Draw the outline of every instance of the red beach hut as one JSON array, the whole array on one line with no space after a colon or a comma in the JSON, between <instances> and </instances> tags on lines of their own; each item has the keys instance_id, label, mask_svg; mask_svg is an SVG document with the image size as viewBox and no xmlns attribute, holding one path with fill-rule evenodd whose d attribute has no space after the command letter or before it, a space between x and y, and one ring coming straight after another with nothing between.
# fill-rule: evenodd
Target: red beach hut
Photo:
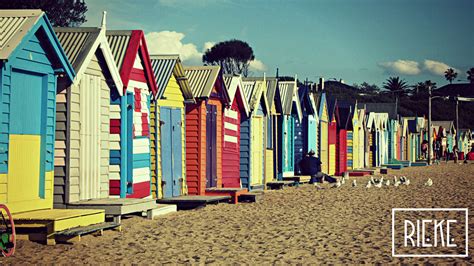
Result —
<instances>
[{"instance_id":1,"label":"red beach hut","mask_svg":"<svg viewBox=\"0 0 474 266\"><path fill-rule=\"evenodd\" d=\"M206 195L206 188L222 188L222 171L223 121L224 108L228 106L230 100L219 66L195 66L193 67L185 67L185 71L196 103L192 104L186 105L186 173L188 190L188 194L193 195Z\"/></svg>"}]
</instances>

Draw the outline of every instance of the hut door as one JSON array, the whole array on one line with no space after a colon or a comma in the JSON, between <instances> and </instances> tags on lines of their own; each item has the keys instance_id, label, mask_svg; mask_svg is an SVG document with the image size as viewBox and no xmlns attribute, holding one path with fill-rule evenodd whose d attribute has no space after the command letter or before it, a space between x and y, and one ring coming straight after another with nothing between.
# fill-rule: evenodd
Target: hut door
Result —
<instances>
[{"instance_id":1,"label":"hut door","mask_svg":"<svg viewBox=\"0 0 474 266\"><path fill-rule=\"evenodd\" d=\"M101 157L101 107L101 78L97 76L85 75L81 81L80 104L80 159L79 161L80 177L79 181L80 187L79 191L81 200L100 198Z\"/></svg>"},{"instance_id":2,"label":"hut door","mask_svg":"<svg viewBox=\"0 0 474 266\"><path fill-rule=\"evenodd\" d=\"M160 107L160 118L163 123L161 127L161 140L162 172L162 182L163 198L173 197L173 158L173 139L172 124L171 109L164 107Z\"/></svg>"},{"instance_id":3,"label":"hut door","mask_svg":"<svg viewBox=\"0 0 474 266\"><path fill-rule=\"evenodd\" d=\"M263 117L257 116L252 117L251 130L251 147L252 145L251 154L252 159L251 164L252 173L251 171L251 180L250 184L253 186L263 184L263 179L264 177L263 172L264 166L263 161L264 155L263 151L264 147L263 139L264 141L263 126L264 126L263 121Z\"/></svg>"},{"instance_id":4,"label":"hut door","mask_svg":"<svg viewBox=\"0 0 474 266\"><path fill-rule=\"evenodd\" d=\"M295 171L294 170L294 152L295 132L295 120L293 116L289 116L288 123L288 148L287 146L288 154L288 162L289 162L287 170L291 172Z\"/></svg>"},{"instance_id":5,"label":"hut door","mask_svg":"<svg viewBox=\"0 0 474 266\"><path fill-rule=\"evenodd\" d=\"M161 128L162 166L163 181L162 185L163 191L163 195L165 198L179 196L181 195L182 173L182 134L181 109L174 109L165 107L161 107L160 112L160 118L164 123Z\"/></svg>"},{"instance_id":6,"label":"hut door","mask_svg":"<svg viewBox=\"0 0 474 266\"><path fill-rule=\"evenodd\" d=\"M172 192L173 196L181 196L181 187L183 179L182 172L182 130L181 109L172 109L171 112L172 129L171 132L172 159L173 181L173 187Z\"/></svg>"},{"instance_id":7,"label":"hut door","mask_svg":"<svg viewBox=\"0 0 474 266\"><path fill-rule=\"evenodd\" d=\"M45 173L44 136L46 128L45 108L47 93L43 76L23 73L13 70L11 78L10 115L10 129L8 153L8 167L7 202L10 208L15 212L35 209L38 200L45 197L45 188L44 181Z\"/></svg>"},{"instance_id":8,"label":"hut door","mask_svg":"<svg viewBox=\"0 0 474 266\"><path fill-rule=\"evenodd\" d=\"M216 125L217 127L217 109L215 105L207 105L206 122L206 145L207 149L206 154L206 187L217 187L217 150L216 146L217 130Z\"/></svg>"}]
</instances>

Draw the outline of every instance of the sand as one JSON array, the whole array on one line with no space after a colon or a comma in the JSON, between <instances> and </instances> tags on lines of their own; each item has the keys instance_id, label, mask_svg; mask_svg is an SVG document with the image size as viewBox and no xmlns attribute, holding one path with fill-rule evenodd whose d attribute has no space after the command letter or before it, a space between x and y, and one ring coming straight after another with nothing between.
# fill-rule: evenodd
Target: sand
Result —
<instances>
[{"instance_id":1,"label":"sand","mask_svg":"<svg viewBox=\"0 0 474 266\"><path fill-rule=\"evenodd\" d=\"M318 263L356 264L361 263L434 263L447 262L474 263L472 256L474 247L473 237L469 238L469 258L392 258L391 253L391 208L411 207L440 208L457 207L468 208L474 212L474 164L456 165L451 163L426 167L415 167L390 171L388 176L405 175L411 179L411 186L365 189L366 177L356 177L359 183L358 187L354 188L347 184L338 189L327 188L319 190L309 185L267 192L263 201L259 203L234 205L222 204L197 210L179 212L151 220L135 217L123 220L123 232L106 231L103 236L84 236L82 241L72 245L62 244L51 246L25 241L19 241L16 253L12 258L0 258L0 263L119 263L185 263L196 264L211 263L215 264L256 263L268 264L273 263L305 264ZM429 176L435 182L431 188L423 185ZM474 217L470 216L469 220L471 235L474 227Z\"/></svg>"}]
</instances>

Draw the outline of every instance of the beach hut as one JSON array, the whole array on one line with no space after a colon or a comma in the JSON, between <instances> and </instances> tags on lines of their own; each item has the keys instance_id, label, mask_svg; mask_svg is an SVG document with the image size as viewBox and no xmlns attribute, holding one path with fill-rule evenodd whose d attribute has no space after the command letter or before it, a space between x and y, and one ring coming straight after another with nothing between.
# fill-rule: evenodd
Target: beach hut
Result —
<instances>
[{"instance_id":1,"label":"beach hut","mask_svg":"<svg viewBox=\"0 0 474 266\"><path fill-rule=\"evenodd\" d=\"M163 198L176 197L186 193L186 166L185 159L186 154L185 143L185 104L190 104L194 103L194 98L184 71L184 68L178 55L151 55L150 59L157 87L157 94L150 104L150 123L151 155L152 195L156 198Z\"/></svg>"},{"instance_id":2,"label":"beach hut","mask_svg":"<svg viewBox=\"0 0 474 266\"><path fill-rule=\"evenodd\" d=\"M367 132L366 121L365 105L356 104L355 107L357 110L357 115L352 119L354 120L355 118L358 126L354 128L354 132L358 129L358 133L353 134L355 135L358 134L358 138L354 137L353 140L358 142L353 145L353 152L358 154L353 157L358 159L354 165L354 169L361 169L367 166L366 150L367 152L367 143L366 136L367 138L366 130ZM355 124L353 121L353 125Z\"/></svg>"},{"instance_id":3,"label":"beach hut","mask_svg":"<svg viewBox=\"0 0 474 266\"><path fill-rule=\"evenodd\" d=\"M1 119L2 130L0 144L0 203L6 203L13 213L27 211L53 208L53 202L55 119L55 110L57 83L71 84L75 76L75 72L63 51L45 14L40 10L0 10L0 30L3 36L0 46L0 58L1 104L3 112Z\"/></svg>"},{"instance_id":4,"label":"beach hut","mask_svg":"<svg viewBox=\"0 0 474 266\"><path fill-rule=\"evenodd\" d=\"M107 30L106 35L116 64L119 70L123 85L123 97L118 94L111 96L110 119L110 164L109 168L110 188L110 195L123 198L143 198L151 196L150 121L150 102L152 95L156 95L157 89L143 31L139 30Z\"/></svg>"},{"instance_id":5,"label":"beach hut","mask_svg":"<svg viewBox=\"0 0 474 266\"><path fill-rule=\"evenodd\" d=\"M319 138L318 139L318 155L322 163L321 167L322 173L328 173L329 167L329 155L328 151L329 147L328 142L328 132L329 116L327 103L326 98L326 93L323 92L319 94L318 101L319 104L318 109L319 124L318 133Z\"/></svg>"},{"instance_id":6,"label":"beach hut","mask_svg":"<svg viewBox=\"0 0 474 266\"><path fill-rule=\"evenodd\" d=\"M279 181L285 177L292 177L295 175L294 170L295 159L294 155L295 129L295 120L301 123L302 116L302 112L298 92L298 88L295 77L295 81L279 81L278 87L280 92L282 109L282 114L279 118L278 127L279 151L278 166L279 171L278 177Z\"/></svg>"},{"instance_id":7,"label":"beach hut","mask_svg":"<svg viewBox=\"0 0 474 266\"><path fill-rule=\"evenodd\" d=\"M296 121L295 126L295 172L300 175L299 163L306 153L317 150L317 126L319 121L317 110L311 90L310 86L304 85L306 86L301 86L298 90L301 108L302 110L302 120L301 124Z\"/></svg>"},{"instance_id":8,"label":"beach hut","mask_svg":"<svg viewBox=\"0 0 474 266\"><path fill-rule=\"evenodd\" d=\"M61 231L104 222L105 215L103 210L75 210L53 209L54 183L54 159L56 107L56 94L59 84L69 86L75 77L75 72L61 46L44 12L40 10L0 10L0 30L2 37L0 43L0 106L3 114L0 118L2 129L0 136L0 203L8 206L13 216L17 234L26 234L26 239L44 240L49 244L55 244L55 238Z\"/></svg>"},{"instance_id":9,"label":"beach hut","mask_svg":"<svg viewBox=\"0 0 474 266\"><path fill-rule=\"evenodd\" d=\"M452 149L454 145L454 141L456 134L456 132L453 121L432 121L432 125L437 131L437 136L441 141L441 153L443 157L445 153L447 151L452 152Z\"/></svg>"},{"instance_id":10,"label":"beach hut","mask_svg":"<svg viewBox=\"0 0 474 266\"><path fill-rule=\"evenodd\" d=\"M55 168L54 197L54 207L63 207L67 204L84 200L109 198L109 157L110 153L109 142L111 95L123 95L123 85L105 34L105 15L101 27L75 28L54 28L56 34L76 73L76 77L71 85L60 84L56 98L56 128L55 157L54 164Z\"/></svg>"},{"instance_id":11,"label":"beach hut","mask_svg":"<svg viewBox=\"0 0 474 266\"><path fill-rule=\"evenodd\" d=\"M266 80L246 80L244 77L243 82L243 88L249 107L249 117L243 120L241 126L241 134L240 139L241 151L240 164L241 168L240 173L242 187L252 190L265 188L265 178L264 178L266 142L265 123L268 112L268 105L265 94L266 88Z\"/></svg>"},{"instance_id":12,"label":"beach hut","mask_svg":"<svg viewBox=\"0 0 474 266\"><path fill-rule=\"evenodd\" d=\"M353 106L348 103L339 101L335 111L336 125L336 175L343 175L347 171L348 167L348 160L349 156L348 149L348 134L353 132L352 121L352 116ZM350 155L352 155L352 150L350 150Z\"/></svg>"},{"instance_id":13,"label":"beach hut","mask_svg":"<svg viewBox=\"0 0 474 266\"><path fill-rule=\"evenodd\" d=\"M225 87L227 89L230 100L230 105L224 109L223 145L222 156L222 187L227 188L240 188L241 186L240 151L241 123L246 120L249 115L249 108L247 100L244 93L244 89L241 76L237 75L224 75Z\"/></svg>"},{"instance_id":14,"label":"beach hut","mask_svg":"<svg viewBox=\"0 0 474 266\"><path fill-rule=\"evenodd\" d=\"M331 175L335 175L336 171L336 165L337 157L336 153L337 137L337 123L335 114L338 106L337 99L328 97L328 170L327 174Z\"/></svg>"},{"instance_id":15,"label":"beach hut","mask_svg":"<svg viewBox=\"0 0 474 266\"><path fill-rule=\"evenodd\" d=\"M208 188L222 188L222 156L223 132L222 134L224 108L230 105L230 100L219 66L197 66L189 67L185 66L185 73L187 77L196 103L186 105L186 178L189 195L205 195Z\"/></svg>"},{"instance_id":16,"label":"beach hut","mask_svg":"<svg viewBox=\"0 0 474 266\"><path fill-rule=\"evenodd\" d=\"M280 116L282 112L280 92L278 88L278 79L274 77L248 77L245 81L261 81L266 80L266 87L264 87L269 111L267 114L265 124L266 141L265 162L265 183L276 180L278 171L278 163L274 163L278 161L278 147L279 147L277 131L278 116Z\"/></svg>"},{"instance_id":17,"label":"beach hut","mask_svg":"<svg viewBox=\"0 0 474 266\"><path fill-rule=\"evenodd\" d=\"M347 169L350 170L359 169L359 137L360 133L359 116L359 111L357 107L357 102L354 104L349 106L350 110L349 119L346 132L347 138L346 137L347 147L346 151L347 155Z\"/></svg>"}]
</instances>

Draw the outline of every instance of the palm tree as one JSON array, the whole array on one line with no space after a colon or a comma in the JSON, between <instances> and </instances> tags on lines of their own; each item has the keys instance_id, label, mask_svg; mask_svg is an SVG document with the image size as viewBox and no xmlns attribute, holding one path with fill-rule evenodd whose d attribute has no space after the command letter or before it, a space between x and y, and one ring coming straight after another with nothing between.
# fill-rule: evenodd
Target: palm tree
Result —
<instances>
[{"instance_id":1,"label":"palm tree","mask_svg":"<svg viewBox=\"0 0 474 266\"><path fill-rule=\"evenodd\" d=\"M451 85L452 83L452 81L455 80L458 74L459 73L455 72L453 68L451 68L447 69L444 73L445 73L445 77L450 83Z\"/></svg>"},{"instance_id":2,"label":"palm tree","mask_svg":"<svg viewBox=\"0 0 474 266\"><path fill-rule=\"evenodd\" d=\"M407 83L403 80L398 77L389 77L386 82L383 83L383 88L384 88L398 95L405 92L405 88L406 89L409 87Z\"/></svg>"},{"instance_id":3,"label":"palm tree","mask_svg":"<svg viewBox=\"0 0 474 266\"><path fill-rule=\"evenodd\" d=\"M397 112L398 112L398 108L399 96L404 93L405 93L405 90L409 87L407 83L403 80L398 77L389 77L386 82L383 83L383 88L388 90L393 93L396 97L395 101L396 107Z\"/></svg>"},{"instance_id":4,"label":"palm tree","mask_svg":"<svg viewBox=\"0 0 474 266\"><path fill-rule=\"evenodd\" d=\"M424 83L426 88L432 87L431 88L432 90L436 88L437 88L436 83L431 81L432 80L426 80Z\"/></svg>"},{"instance_id":5,"label":"palm tree","mask_svg":"<svg viewBox=\"0 0 474 266\"><path fill-rule=\"evenodd\" d=\"M469 68L471 69L466 72L468 74L467 79L471 82L469 83L474 84L474 66L473 68Z\"/></svg>"},{"instance_id":6,"label":"palm tree","mask_svg":"<svg viewBox=\"0 0 474 266\"><path fill-rule=\"evenodd\" d=\"M419 82L413 86L413 94L417 95L423 91L427 88L425 82Z\"/></svg>"}]
</instances>

